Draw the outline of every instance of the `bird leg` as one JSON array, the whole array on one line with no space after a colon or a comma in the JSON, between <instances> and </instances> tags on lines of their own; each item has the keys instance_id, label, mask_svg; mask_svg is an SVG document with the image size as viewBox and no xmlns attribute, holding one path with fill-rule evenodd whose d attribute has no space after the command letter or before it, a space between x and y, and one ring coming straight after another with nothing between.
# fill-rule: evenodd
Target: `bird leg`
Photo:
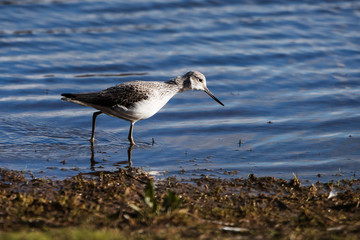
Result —
<instances>
[{"instance_id":1,"label":"bird leg","mask_svg":"<svg viewBox=\"0 0 360 240\"><path fill-rule=\"evenodd\" d=\"M132 152L134 145L130 144L128 150L127 149L128 155L128 162L130 169L132 166L132 161L131 160Z\"/></svg>"},{"instance_id":2,"label":"bird leg","mask_svg":"<svg viewBox=\"0 0 360 240\"><path fill-rule=\"evenodd\" d=\"M92 133L90 141L92 143L94 143L95 139L94 140L95 135L94 137L95 133L94 135L95 129L96 117L102 113L101 111L97 111L99 112L95 112L93 113L92 124Z\"/></svg>"},{"instance_id":3,"label":"bird leg","mask_svg":"<svg viewBox=\"0 0 360 240\"><path fill-rule=\"evenodd\" d=\"M131 122L130 128L129 132L128 139L130 142L131 147L132 146L136 144L135 143L133 139L133 130L134 122Z\"/></svg>"}]
</instances>

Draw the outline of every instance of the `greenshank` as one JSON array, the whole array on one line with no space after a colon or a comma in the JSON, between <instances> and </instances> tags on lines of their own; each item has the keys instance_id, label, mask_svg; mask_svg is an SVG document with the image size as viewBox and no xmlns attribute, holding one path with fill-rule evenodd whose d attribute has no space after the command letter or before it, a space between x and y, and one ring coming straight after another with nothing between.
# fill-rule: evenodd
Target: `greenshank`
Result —
<instances>
[{"instance_id":1,"label":"greenshank","mask_svg":"<svg viewBox=\"0 0 360 240\"><path fill-rule=\"evenodd\" d=\"M135 144L133 137L133 129L134 125L137 121L149 118L159 111L173 96L179 93L190 90L201 90L205 92L217 102L223 106L225 105L214 96L206 86L206 79L204 75L197 71L191 71L181 76L179 76L166 82L152 81L133 81L120 84L98 92L78 93L68 93L60 94L63 96L62 100L86 106L90 106L100 111L93 112L92 125L92 133L90 141L93 143L95 139L95 126L96 118L98 115L103 113L108 115L126 120L130 122L130 128L128 136L131 145Z\"/></svg>"}]
</instances>

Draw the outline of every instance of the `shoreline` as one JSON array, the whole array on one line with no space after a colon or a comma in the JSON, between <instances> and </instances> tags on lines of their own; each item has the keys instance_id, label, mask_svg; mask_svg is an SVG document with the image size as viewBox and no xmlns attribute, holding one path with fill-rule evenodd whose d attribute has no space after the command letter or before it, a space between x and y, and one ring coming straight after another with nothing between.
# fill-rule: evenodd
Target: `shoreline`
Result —
<instances>
[{"instance_id":1,"label":"shoreline","mask_svg":"<svg viewBox=\"0 0 360 240\"><path fill-rule=\"evenodd\" d=\"M246 239L250 238L279 239L337 238L356 239L360 233L360 179L343 180L330 183L316 183L303 186L296 176L289 181L272 177L257 177L251 174L246 178L237 178L225 179L204 177L183 181L173 177L155 181L152 177L138 169L132 168L115 172L97 172L91 175L80 174L63 180L56 180L25 177L23 172L0 169L1 184L0 211L0 239L16 239L16 231L23 239L34 231L40 234L49 234L66 229L73 231L87 232L91 231L118 236L128 236L132 239L144 238L149 239L161 238L165 239L232 238L237 237Z\"/></svg>"}]
</instances>

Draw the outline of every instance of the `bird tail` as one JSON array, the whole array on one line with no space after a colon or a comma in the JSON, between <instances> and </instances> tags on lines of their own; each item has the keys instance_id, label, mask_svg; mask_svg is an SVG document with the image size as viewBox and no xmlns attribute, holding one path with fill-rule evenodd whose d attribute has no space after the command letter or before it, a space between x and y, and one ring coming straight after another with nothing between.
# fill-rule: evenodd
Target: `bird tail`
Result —
<instances>
[{"instance_id":1,"label":"bird tail","mask_svg":"<svg viewBox=\"0 0 360 240\"><path fill-rule=\"evenodd\" d=\"M89 94L78 93L80 94L64 93L60 95L62 96L61 100L74 103L85 106L89 106L89 105L86 100L86 95L88 95Z\"/></svg>"},{"instance_id":2,"label":"bird tail","mask_svg":"<svg viewBox=\"0 0 360 240\"><path fill-rule=\"evenodd\" d=\"M61 100L68 101L76 100L76 99L78 96L78 94L67 93L64 93L60 95L64 98L61 98Z\"/></svg>"},{"instance_id":3,"label":"bird tail","mask_svg":"<svg viewBox=\"0 0 360 240\"><path fill-rule=\"evenodd\" d=\"M67 101L67 98L72 99L72 98L76 98L76 94L70 93L64 93L60 95L64 97L62 98L60 99L66 101Z\"/></svg>"},{"instance_id":4,"label":"bird tail","mask_svg":"<svg viewBox=\"0 0 360 240\"><path fill-rule=\"evenodd\" d=\"M76 97L76 94L68 93L64 93L60 95L63 96L65 98L71 98L69 99L74 98Z\"/></svg>"}]
</instances>

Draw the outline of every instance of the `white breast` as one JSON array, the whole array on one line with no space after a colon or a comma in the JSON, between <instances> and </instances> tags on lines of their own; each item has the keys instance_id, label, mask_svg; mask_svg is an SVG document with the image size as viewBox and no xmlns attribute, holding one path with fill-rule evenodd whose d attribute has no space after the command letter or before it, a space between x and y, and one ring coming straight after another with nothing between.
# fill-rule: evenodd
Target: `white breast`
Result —
<instances>
[{"instance_id":1,"label":"white breast","mask_svg":"<svg viewBox=\"0 0 360 240\"><path fill-rule=\"evenodd\" d=\"M138 101L140 102L135 103L133 108L129 109L129 112L132 112L132 115L139 119L139 120L148 118L152 116L158 112L171 98L173 96L162 96L161 98L157 97L153 97L146 100Z\"/></svg>"}]
</instances>

